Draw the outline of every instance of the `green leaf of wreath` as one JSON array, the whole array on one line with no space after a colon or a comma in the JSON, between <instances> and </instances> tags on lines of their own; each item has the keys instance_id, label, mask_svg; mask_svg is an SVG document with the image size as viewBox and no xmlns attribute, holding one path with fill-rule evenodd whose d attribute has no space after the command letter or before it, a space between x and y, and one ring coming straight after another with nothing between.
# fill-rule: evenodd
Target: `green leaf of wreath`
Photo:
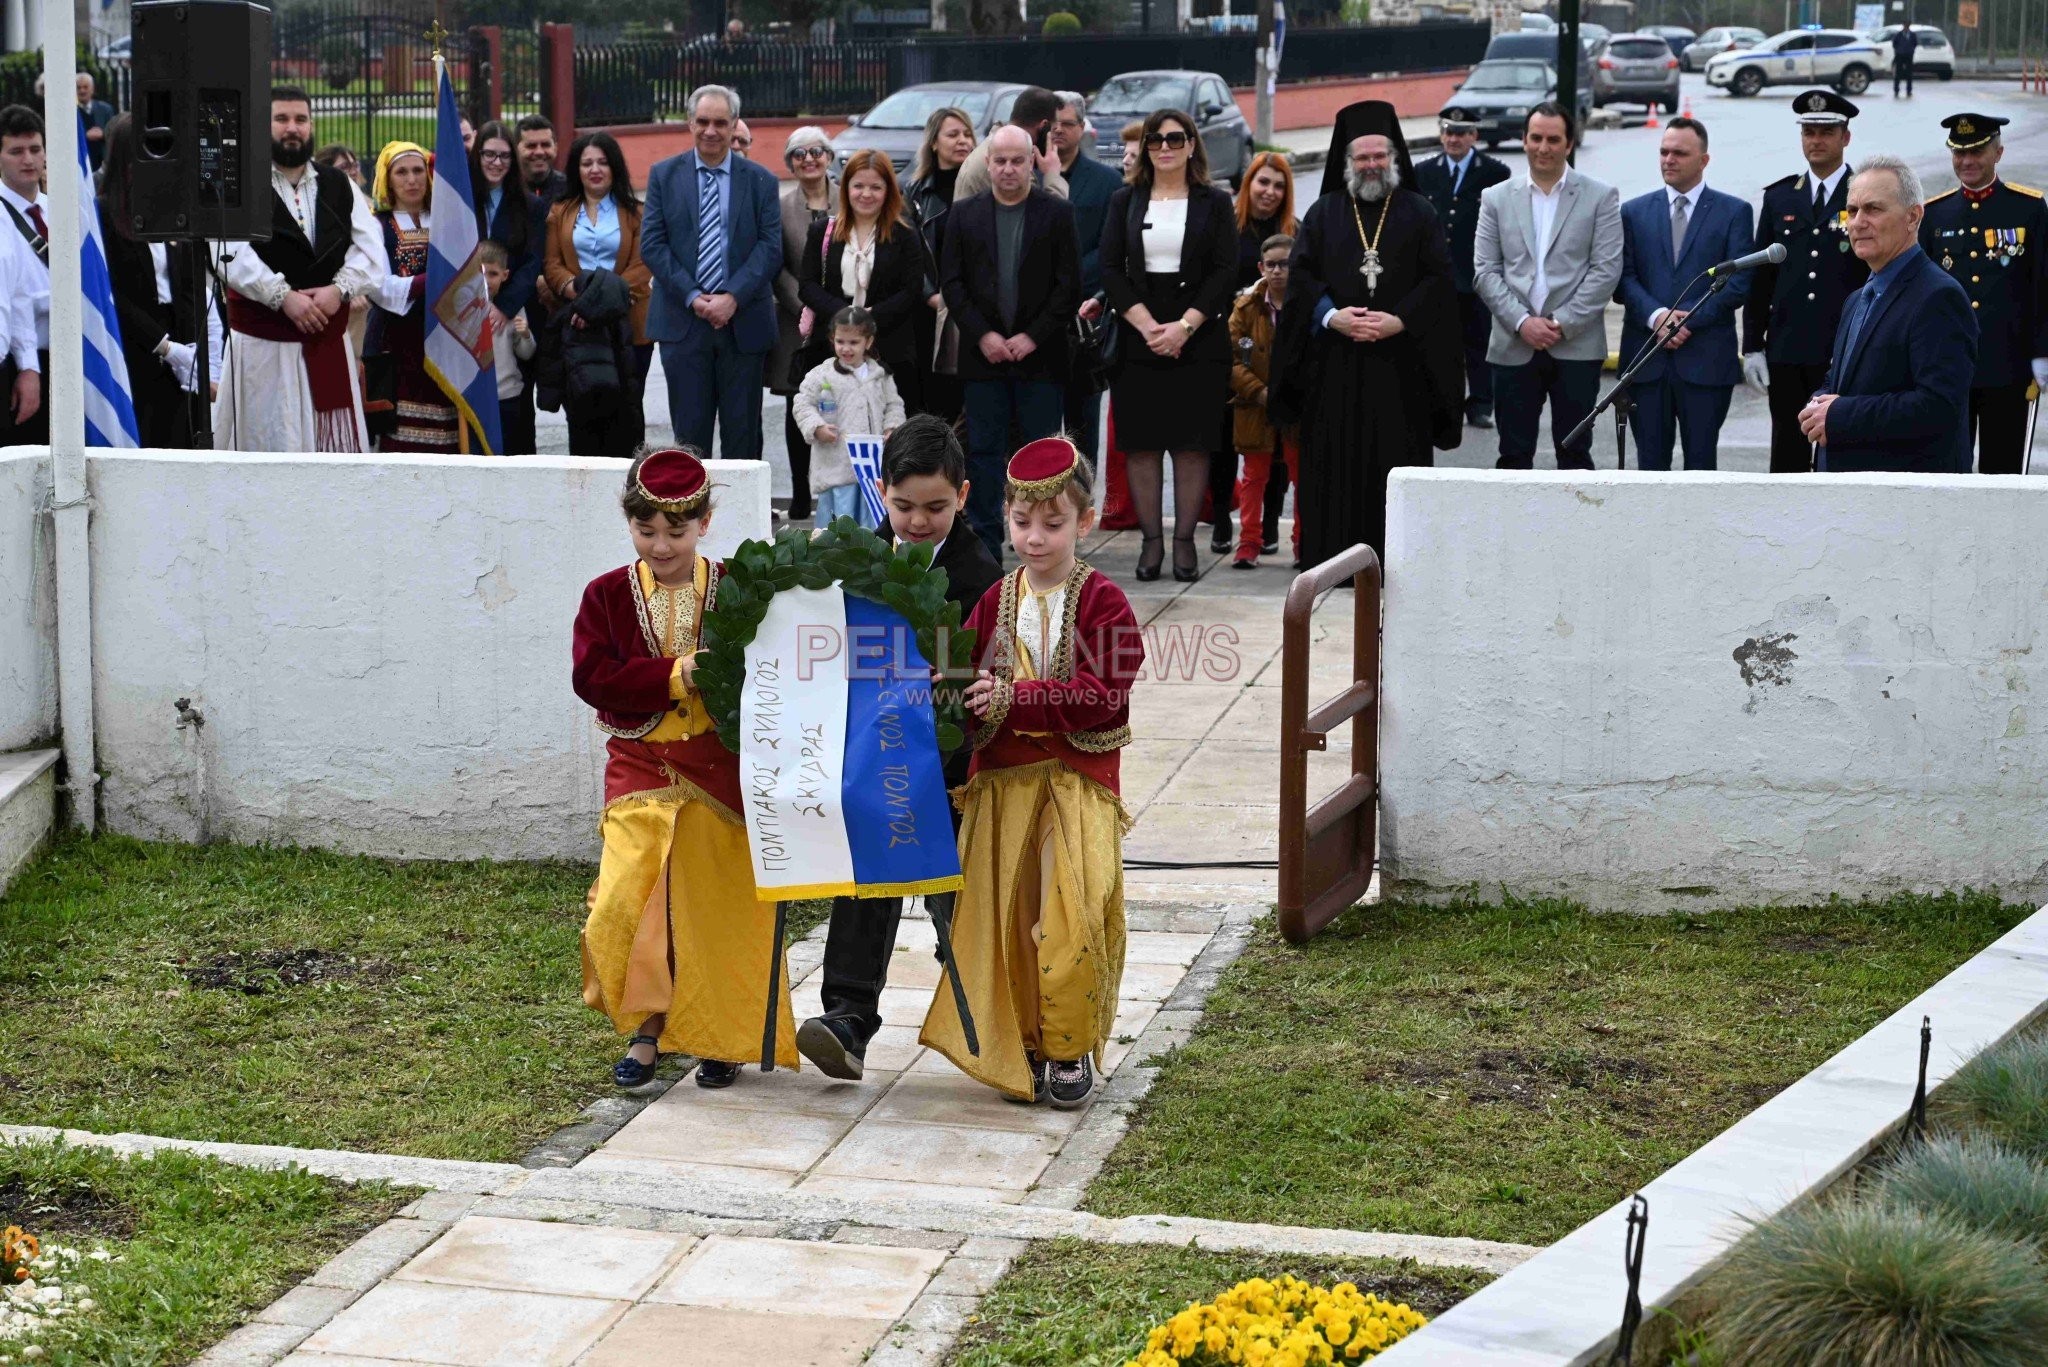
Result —
<instances>
[{"instance_id":1,"label":"green leaf of wreath","mask_svg":"<svg viewBox=\"0 0 2048 1367\"><path fill-rule=\"evenodd\" d=\"M747 540L728 557L713 609L704 616L700 635L701 649L695 679L722 743L736 754L740 747L740 703L746 672L745 656L776 592L798 587L821 589L837 582L846 593L891 607L905 618L927 663L943 645L950 677L932 690L940 752L948 756L966 743L967 715L961 695L972 676L974 633L961 627L962 607L946 598L947 573L931 568L932 548L925 543L893 547L849 517L841 517L813 536L795 528L786 528L770 542Z\"/></svg>"}]
</instances>

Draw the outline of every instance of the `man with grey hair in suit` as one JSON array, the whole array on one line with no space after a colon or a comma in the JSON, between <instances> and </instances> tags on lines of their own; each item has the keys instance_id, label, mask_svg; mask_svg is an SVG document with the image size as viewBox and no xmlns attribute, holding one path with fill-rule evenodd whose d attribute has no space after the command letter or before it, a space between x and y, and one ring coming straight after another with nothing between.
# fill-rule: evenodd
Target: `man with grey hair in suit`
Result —
<instances>
[{"instance_id":1,"label":"man with grey hair in suit","mask_svg":"<svg viewBox=\"0 0 2048 1367\"><path fill-rule=\"evenodd\" d=\"M1552 101L1533 106L1525 121L1524 146L1529 172L1484 191L1475 239L1474 286L1494 319L1486 357L1493 366L1500 468L1532 468L1542 407L1548 400L1559 468L1591 469L1590 436L1568 451L1564 440L1594 408L1607 347L1603 310L1614 295L1623 268L1623 228L1618 190L1570 169L1567 161L1578 134L1572 114Z\"/></svg>"}]
</instances>

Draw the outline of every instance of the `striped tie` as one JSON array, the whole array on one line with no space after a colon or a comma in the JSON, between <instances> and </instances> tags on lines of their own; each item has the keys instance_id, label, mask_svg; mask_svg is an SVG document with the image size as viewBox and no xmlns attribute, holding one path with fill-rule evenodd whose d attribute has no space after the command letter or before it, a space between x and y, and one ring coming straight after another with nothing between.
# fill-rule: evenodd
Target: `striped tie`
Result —
<instances>
[{"instance_id":1,"label":"striped tie","mask_svg":"<svg viewBox=\"0 0 2048 1367\"><path fill-rule=\"evenodd\" d=\"M725 234L719 194L719 171L700 167L700 191L697 277L700 290L706 294L718 293L722 288L725 276Z\"/></svg>"}]
</instances>

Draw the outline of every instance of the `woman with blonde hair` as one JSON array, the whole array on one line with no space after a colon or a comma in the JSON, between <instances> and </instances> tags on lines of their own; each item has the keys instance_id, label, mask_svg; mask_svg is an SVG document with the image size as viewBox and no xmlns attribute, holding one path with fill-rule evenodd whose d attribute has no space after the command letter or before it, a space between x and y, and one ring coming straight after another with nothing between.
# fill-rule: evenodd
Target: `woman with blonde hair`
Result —
<instances>
[{"instance_id":1,"label":"woman with blonde hair","mask_svg":"<svg viewBox=\"0 0 2048 1367\"><path fill-rule=\"evenodd\" d=\"M966 111L953 105L935 109L928 118L904 197L909 221L915 225L928 257L925 307L917 311L914 328L920 367L924 372L921 401L915 408L957 422L963 410L963 392L956 373L957 329L942 324L943 300L938 289L936 263L940 258L947 216L952 204L960 168L977 143L973 121Z\"/></svg>"},{"instance_id":2,"label":"woman with blonde hair","mask_svg":"<svg viewBox=\"0 0 2048 1367\"><path fill-rule=\"evenodd\" d=\"M779 203L784 252L774 288L779 326L777 343L765 370L770 391L792 400L806 371L798 363L805 349L799 325L804 310L797 274L810 231L832 214L837 197L832 169L833 155L829 138L821 127L809 125L795 129L784 142L784 161L793 178L782 192ZM812 504L809 483L810 448L800 435L792 401L785 409L785 440L791 476L790 519L800 521L811 517Z\"/></svg>"},{"instance_id":3,"label":"woman with blonde hair","mask_svg":"<svg viewBox=\"0 0 2048 1367\"><path fill-rule=\"evenodd\" d=\"M376 164L373 195L390 271L373 293L365 340L366 369L374 376L389 367L392 410L376 414L380 451L453 453L457 448L457 411L424 367L424 298L429 248L432 171L427 151L414 143L394 140L383 147ZM385 386L380 379L366 396L366 407L378 404Z\"/></svg>"}]
</instances>

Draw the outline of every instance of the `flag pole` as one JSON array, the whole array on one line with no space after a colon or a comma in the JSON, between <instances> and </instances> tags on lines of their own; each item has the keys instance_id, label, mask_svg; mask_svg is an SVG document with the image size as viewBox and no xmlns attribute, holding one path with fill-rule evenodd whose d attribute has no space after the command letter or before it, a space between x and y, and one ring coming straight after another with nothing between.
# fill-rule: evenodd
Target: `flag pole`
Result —
<instances>
[{"instance_id":1,"label":"flag pole","mask_svg":"<svg viewBox=\"0 0 2048 1367\"><path fill-rule=\"evenodd\" d=\"M94 742L89 530L84 407L82 216L90 207L82 201L78 168L79 116L74 97L76 69L76 23L72 0L42 0L45 71L44 115L50 207L49 262L51 277L50 357L42 381L42 403L48 414L52 471L58 620L59 717L71 820L90 834L95 828L97 775Z\"/></svg>"}]
</instances>

